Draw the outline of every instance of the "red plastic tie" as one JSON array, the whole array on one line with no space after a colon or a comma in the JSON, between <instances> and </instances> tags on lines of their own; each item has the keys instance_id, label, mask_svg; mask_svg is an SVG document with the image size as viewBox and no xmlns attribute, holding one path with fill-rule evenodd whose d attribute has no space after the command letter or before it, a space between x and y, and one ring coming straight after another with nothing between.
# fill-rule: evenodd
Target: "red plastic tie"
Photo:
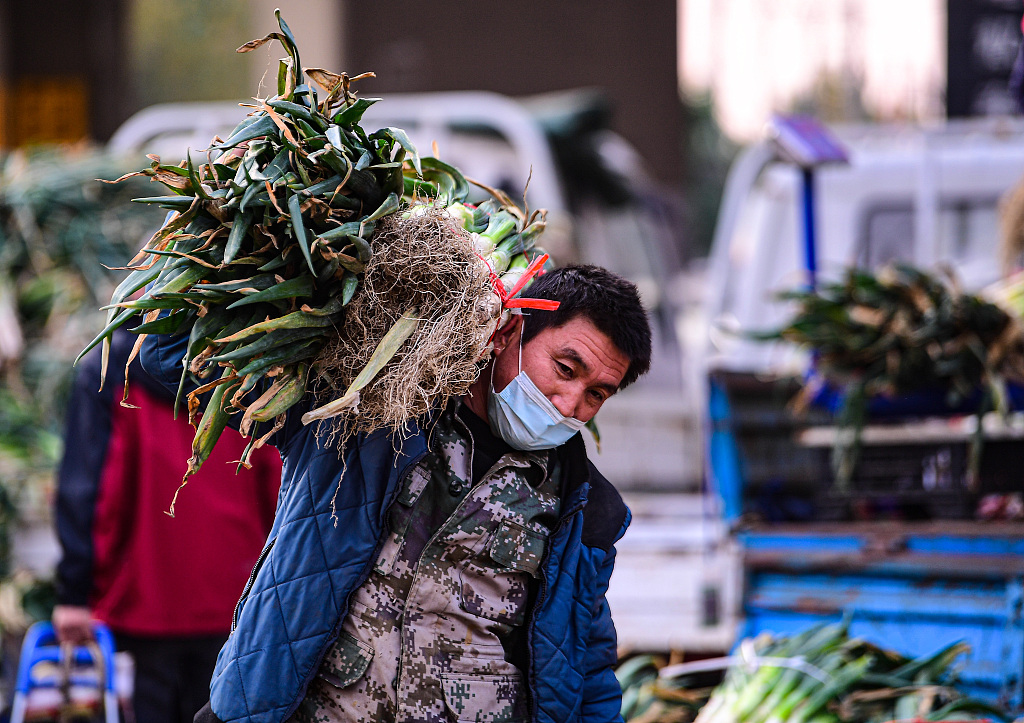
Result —
<instances>
[{"instance_id":1,"label":"red plastic tie","mask_svg":"<svg viewBox=\"0 0 1024 723\"><path fill-rule=\"evenodd\" d=\"M543 265L549 258L549 254L544 254L534 259L516 284L511 290L507 290L501 279L492 269L490 273L490 279L495 292L501 300L503 308L523 308L554 311L559 308L560 302L552 300L528 298L524 299L514 298L534 276L543 273Z\"/></svg>"}]
</instances>

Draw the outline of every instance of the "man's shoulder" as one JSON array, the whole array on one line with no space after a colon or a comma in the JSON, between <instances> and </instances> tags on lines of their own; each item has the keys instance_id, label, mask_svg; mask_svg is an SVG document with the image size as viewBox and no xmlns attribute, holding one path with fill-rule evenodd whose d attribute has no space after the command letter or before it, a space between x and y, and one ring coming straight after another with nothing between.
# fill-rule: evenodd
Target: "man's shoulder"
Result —
<instances>
[{"instance_id":1,"label":"man's shoulder","mask_svg":"<svg viewBox=\"0 0 1024 723\"><path fill-rule=\"evenodd\" d=\"M629 512L620 494L610 482L606 479L587 457L585 445L580 435L576 435L560 448L562 468L569 477L563 489L572 489L585 482L589 483L587 502L583 510L583 520L582 541L584 545L609 551L621 534L623 527L626 523Z\"/></svg>"},{"instance_id":2,"label":"man's shoulder","mask_svg":"<svg viewBox=\"0 0 1024 723\"><path fill-rule=\"evenodd\" d=\"M587 464L590 477L590 488L587 503L584 509L584 524L582 534L582 542L586 545L599 548L607 552L619 537L628 515L628 509L618 491L597 469L588 459Z\"/></svg>"}]
</instances>

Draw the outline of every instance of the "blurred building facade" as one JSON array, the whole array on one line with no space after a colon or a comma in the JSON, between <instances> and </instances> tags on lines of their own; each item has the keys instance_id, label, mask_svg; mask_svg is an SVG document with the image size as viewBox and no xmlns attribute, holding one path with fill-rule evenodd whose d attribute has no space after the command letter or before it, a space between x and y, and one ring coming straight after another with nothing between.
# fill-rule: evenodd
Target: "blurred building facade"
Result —
<instances>
[{"instance_id":1,"label":"blurred building facade","mask_svg":"<svg viewBox=\"0 0 1024 723\"><path fill-rule=\"evenodd\" d=\"M948 117L1014 114L1018 112L1018 102L1013 96L1008 83L1021 46L1021 19L1024 12L1024 3L1013 0L947 0L947 76L946 109Z\"/></svg>"},{"instance_id":2,"label":"blurred building facade","mask_svg":"<svg viewBox=\"0 0 1024 723\"><path fill-rule=\"evenodd\" d=\"M244 99L255 95L266 78L275 78L277 54L267 51L235 56L234 49L246 41L277 29L273 10L279 7L302 42L304 64L332 68L340 68L343 43L343 0L232 0L214 5L203 0L91 0L85 3L74 0L0 0L0 150L35 144L107 140L118 126L141 107L156 102Z\"/></svg>"},{"instance_id":3,"label":"blurred building facade","mask_svg":"<svg viewBox=\"0 0 1024 723\"><path fill-rule=\"evenodd\" d=\"M676 65L677 47L676 0L649 0L638 5L612 0L592 0L586 3L534 0L512 3L483 3L453 0L428 7L413 0L383 0L373 3L348 3L346 27L346 61L350 72L376 71L378 78L364 88L383 91L491 90L517 97L583 87L602 90L611 102L612 128L637 148L659 181L670 183L680 180L682 163L680 147L682 118Z\"/></svg>"},{"instance_id":4,"label":"blurred building facade","mask_svg":"<svg viewBox=\"0 0 1024 723\"><path fill-rule=\"evenodd\" d=\"M212 5L204 0L90 0L40 0L30 3L0 0L0 147L87 139L105 141L121 122L145 104L164 101L243 99L264 91L276 74L277 49L232 56L237 45L276 29L272 10L279 6L299 40L304 65L358 73L372 69L378 78L359 87L361 92L419 92L445 90L490 90L518 97L584 87L601 91L610 103L614 129L638 148L658 180L673 184L681 177L680 131L682 120L676 69L676 0L651 0L639 8L611 0L596 0L586 4L530 0L509 7L454 0L428 8L408 0L355 3L348 0L230 0Z\"/></svg>"},{"instance_id":5,"label":"blurred building facade","mask_svg":"<svg viewBox=\"0 0 1024 723\"><path fill-rule=\"evenodd\" d=\"M129 68L124 61L127 51L126 19L129 0L101 0L86 3L73 0L34 0L30 2L0 0L0 149L33 143L66 142L107 137L132 110Z\"/></svg>"}]
</instances>

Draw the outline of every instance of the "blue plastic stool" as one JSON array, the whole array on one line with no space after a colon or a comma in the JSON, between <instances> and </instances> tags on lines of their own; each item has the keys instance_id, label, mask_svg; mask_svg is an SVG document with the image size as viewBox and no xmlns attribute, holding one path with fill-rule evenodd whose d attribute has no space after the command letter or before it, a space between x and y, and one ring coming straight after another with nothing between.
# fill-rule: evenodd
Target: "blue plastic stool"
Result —
<instances>
[{"instance_id":1,"label":"blue plastic stool","mask_svg":"<svg viewBox=\"0 0 1024 723\"><path fill-rule=\"evenodd\" d=\"M65 662L52 625L48 620L32 624L27 632L22 645L10 721L14 723L24 723L30 691L34 688L54 688L60 684L59 678L41 678L33 674L33 668L40 662L60 663ZM96 659L95 648L79 647L74 648L74 665L91 665L101 671L103 684L102 699L106 723L118 723L118 708L114 685L114 641L110 630L101 622L93 622L93 628L100 659ZM80 683L94 684L93 680L83 681L73 677L68 683Z\"/></svg>"}]
</instances>

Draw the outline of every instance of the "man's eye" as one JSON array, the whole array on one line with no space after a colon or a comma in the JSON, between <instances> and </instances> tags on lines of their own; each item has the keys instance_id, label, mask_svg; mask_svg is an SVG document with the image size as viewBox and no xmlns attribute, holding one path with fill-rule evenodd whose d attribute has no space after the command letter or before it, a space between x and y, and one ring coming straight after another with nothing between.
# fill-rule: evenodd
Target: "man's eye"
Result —
<instances>
[{"instance_id":1,"label":"man's eye","mask_svg":"<svg viewBox=\"0 0 1024 723\"><path fill-rule=\"evenodd\" d=\"M605 399L604 394L600 392L595 390L591 390L590 395L593 400L598 403L602 403Z\"/></svg>"},{"instance_id":2,"label":"man's eye","mask_svg":"<svg viewBox=\"0 0 1024 723\"><path fill-rule=\"evenodd\" d=\"M572 368L565 364L560 362L555 362L559 372L565 376L568 377L572 375Z\"/></svg>"}]
</instances>

